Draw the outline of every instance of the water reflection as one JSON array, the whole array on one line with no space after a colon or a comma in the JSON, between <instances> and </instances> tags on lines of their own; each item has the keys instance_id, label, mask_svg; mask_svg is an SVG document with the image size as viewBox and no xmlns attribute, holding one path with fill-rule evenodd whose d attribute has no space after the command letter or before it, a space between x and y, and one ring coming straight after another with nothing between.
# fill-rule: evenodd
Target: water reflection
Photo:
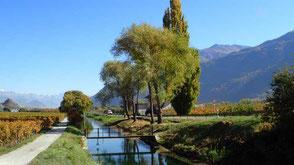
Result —
<instances>
[{"instance_id":1,"label":"water reflection","mask_svg":"<svg viewBox=\"0 0 294 165\"><path fill-rule=\"evenodd\" d=\"M87 139L88 145L88 149L91 155L92 155L92 159L98 162L102 162L103 164L120 165L174 165L178 164L185 165L186 163L161 153L156 153L156 149L140 140L136 139L130 139L119 138L115 139ZM94 128L102 128L101 124L91 119L88 120L92 123ZM89 136L94 136L98 133L95 129L90 132ZM116 130L111 130L112 132Z\"/></svg>"}]
</instances>

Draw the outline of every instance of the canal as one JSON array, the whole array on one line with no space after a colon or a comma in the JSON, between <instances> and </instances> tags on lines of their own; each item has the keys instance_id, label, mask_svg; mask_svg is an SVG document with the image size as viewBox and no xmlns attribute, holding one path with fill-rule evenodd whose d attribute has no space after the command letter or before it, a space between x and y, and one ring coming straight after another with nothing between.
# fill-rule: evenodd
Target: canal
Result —
<instances>
[{"instance_id":1,"label":"canal","mask_svg":"<svg viewBox=\"0 0 294 165\"><path fill-rule=\"evenodd\" d=\"M156 149L149 145L138 139L116 138L112 139L87 139L88 150L92 156L91 158L97 162L102 162L103 164L120 165L124 164L125 165L173 165L184 165L189 164L174 157L170 156L166 154L157 152ZM88 119L91 123L94 128L98 128L102 129L103 125L99 122L92 119ZM97 136L97 129L93 129L88 136ZM120 134L117 130L113 129L112 128L111 133Z\"/></svg>"}]
</instances>

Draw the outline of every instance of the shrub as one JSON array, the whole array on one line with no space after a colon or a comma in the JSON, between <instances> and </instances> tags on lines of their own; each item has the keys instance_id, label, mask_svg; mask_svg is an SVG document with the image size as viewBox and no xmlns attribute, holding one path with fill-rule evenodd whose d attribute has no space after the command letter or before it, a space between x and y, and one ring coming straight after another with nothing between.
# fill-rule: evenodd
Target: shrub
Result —
<instances>
[{"instance_id":1,"label":"shrub","mask_svg":"<svg viewBox=\"0 0 294 165\"><path fill-rule=\"evenodd\" d=\"M272 86L272 91L273 92L268 95L267 100L268 103L266 107L267 113L264 118L266 121L270 121L274 122L279 125L283 125L287 127L289 126L293 126L294 116L294 66L293 66L291 71L287 66L283 69L280 69L279 72L274 74L274 78L273 78L271 86Z\"/></svg>"}]
</instances>

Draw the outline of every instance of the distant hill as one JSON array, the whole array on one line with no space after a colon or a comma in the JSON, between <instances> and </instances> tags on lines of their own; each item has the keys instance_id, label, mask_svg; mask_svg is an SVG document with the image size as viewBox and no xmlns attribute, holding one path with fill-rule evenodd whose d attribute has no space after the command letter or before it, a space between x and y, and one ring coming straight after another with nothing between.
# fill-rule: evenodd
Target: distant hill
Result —
<instances>
[{"instance_id":1,"label":"distant hill","mask_svg":"<svg viewBox=\"0 0 294 165\"><path fill-rule=\"evenodd\" d=\"M294 31L292 31L276 39L265 42L255 47L244 49L238 52L228 54L228 55L222 58L212 60L206 63L201 63L202 69L200 80L201 85L200 90L200 97L197 99L201 102L211 102L214 98L218 101L230 101L235 102L244 98L265 98L266 91L270 89L270 85L274 72L276 72L279 67L282 67L286 64L293 65L294 43Z\"/></svg>"},{"instance_id":2,"label":"distant hill","mask_svg":"<svg viewBox=\"0 0 294 165\"><path fill-rule=\"evenodd\" d=\"M106 86L105 88L104 86L98 93L91 97L90 97L93 102L93 105L98 106L102 105L101 104L101 103L97 98L97 97L100 92L106 92L107 90ZM116 97L112 99L111 100L109 104L109 105L114 106L119 106L121 102L121 98L120 97Z\"/></svg>"},{"instance_id":3,"label":"distant hill","mask_svg":"<svg viewBox=\"0 0 294 165\"><path fill-rule=\"evenodd\" d=\"M55 108L59 107L63 97L63 94L57 95L46 95L28 94L23 94L12 92L10 92L0 91L0 102L3 102L8 98L12 99L15 102L19 104L19 106L23 107L34 108Z\"/></svg>"},{"instance_id":4,"label":"distant hill","mask_svg":"<svg viewBox=\"0 0 294 165\"><path fill-rule=\"evenodd\" d=\"M2 104L2 106L12 108L19 108L19 105L12 100L8 98L8 99L5 100Z\"/></svg>"},{"instance_id":5,"label":"distant hill","mask_svg":"<svg viewBox=\"0 0 294 165\"><path fill-rule=\"evenodd\" d=\"M200 58L201 62L206 62L210 60L223 57L233 52L239 52L239 51L244 49L249 48L249 46L235 45L222 45L216 44L208 48L200 50L199 52L200 54Z\"/></svg>"},{"instance_id":6,"label":"distant hill","mask_svg":"<svg viewBox=\"0 0 294 165\"><path fill-rule=\"evenodd\" d=\"M106 87L103 87L98 93L91 97L92 102L93 100L93 105L100 106L101 104L101 103L98 99L97 101L97 96L100 92L104 92L108 90L107 89ZM122 101L121 97L113 97L115 98L111 99L110 103L107 105L114 106L119 106L121 105L121 101ZM139 97L140 99L144 99L148 94L148 91L144 91L140 93Z\"/></svg>"}]
</instances>

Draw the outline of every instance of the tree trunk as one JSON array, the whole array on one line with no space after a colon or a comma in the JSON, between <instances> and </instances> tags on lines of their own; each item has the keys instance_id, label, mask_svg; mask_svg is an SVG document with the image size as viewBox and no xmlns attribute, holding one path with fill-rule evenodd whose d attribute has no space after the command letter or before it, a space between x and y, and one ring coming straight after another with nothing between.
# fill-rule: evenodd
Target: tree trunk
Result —
<instances>
[{"instance_id":1,"label":"tree trunk","mask_svg":"<svg viewBox=\"0 0 294 165\"><path fill-rule=\"evenodd\" d=\"M132 110L133 110L133 121L135 122L136 121L136 109L135 109L135 102L134 102L134 99L133 98L131 102L132 102ZM134 97L133 97L134 98Z\"/></svg>"},{"instance_id":2,"label":"tree trunk","mask_svg":"<svg viewBox=\"0 0 294 165\"><path fill-rule=\"evenodd\" d=\"M139 114L139 110L138 112L139 109L139 105L138 107L139 103L139 97L140 91L139 86L139 82L138 80L137 92L136 105L136 114Z\"/></svg>"},{"instance_id":3,"label":"tree trunk","mask_svg":"<svg viewBox=\"0 0 294 165\"><path fill-rule=\"evenodd\" d=\"M128 119L130 119L129 112L129 103L127 99L125 97L126 107L126 112L125 112L127 116Z\"/></svg>"},{"instance_id":4,"label":"tree trunk","mask_svg":"<svg viewBox=\"0 0 294 165\"><path fill-rule=\"evenodd\" d=\"M126 116L127 108L127 105L125 97L123 97L123 100L124 112L123 114L125 119Z\"/></svg>"},{"instance_id":5,"label":"tree trunk","mask_svg":"<svg viewBox=\"0 0 294 165\"><path fill-rule=\"evenodd\" d=\"M152 95L152 89L150 83L148 82L149 96L150 107L151 113L151 124L154 124L153 112L153 108Z\"/></svg>"},{"instance_id":6,"label":"tree trunk","mask_svg":"<svg viewBox=\"0 0 294 165\"><path fill-rule=\"evenodd\" d=\"M161 124L162 122L162 116L160 100L158 94L158 85L155 83L153 83L156 95L157 107L158 108L157 112L158 124Z\"/></svg>"}]
</instances>

